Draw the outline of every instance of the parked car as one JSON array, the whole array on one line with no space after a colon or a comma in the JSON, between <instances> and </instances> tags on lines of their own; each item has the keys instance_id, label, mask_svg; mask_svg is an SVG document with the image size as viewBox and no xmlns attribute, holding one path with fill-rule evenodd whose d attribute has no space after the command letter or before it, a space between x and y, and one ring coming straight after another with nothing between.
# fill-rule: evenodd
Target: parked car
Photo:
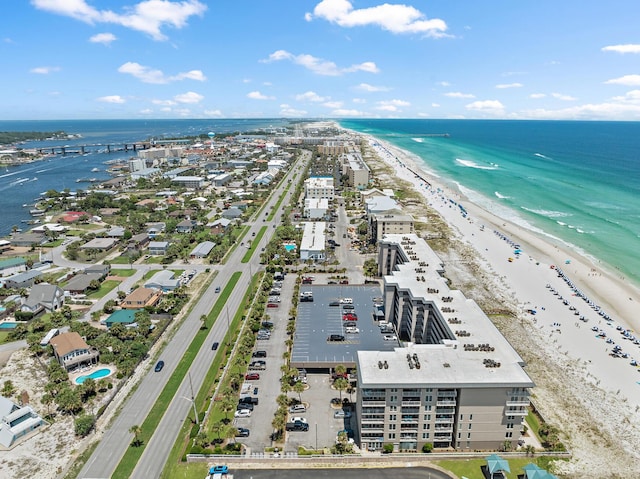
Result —
<instances>
[{"instance_id":1,"label":"parked car","mask_svg":"<svg viewBox=\"0 0 640 479\"><path fill-rule=\"evenodd\" d=\"M349 284L349 281L345 279L343 280L342 281L341 279L340 284L346 285Z\"/></svg>"},{"instance_id":2,"label":"parked car","mask_svg":"<svg viewBox=\"0 0 640 479\"><path fill-rule=\"evenodd\" d=\"M302 423L307 424L307 422L306 418L302 417L292 417L290 422L297 423Z\"/></svg>"},{"instance_id":3,"label":"parked car","mask_svg":"<svg viewBox=\"0 0 640 479\"><path fill-rule=\"evenodd\" d=\"M345 333L351 334L355 334L359 333L359 328L355 327L347 326L349 327L345 327Z\"/></svg>"},{"instance_id":4,"label":"parked car","mask_svg":"<svg viewBox=\"0 0 640 479\"><path fill-rule=\"evenodd\" d=\"M249 437L250 433L250 430L247 428L237 428L236 438L237 437Z\"/></svg>"},{"instance_id":5,"label":"parked car","mask_svg":"<svg viewBox=\"0 0 640 479\"><path fill-rule=\"evenodd\" d=\"M228 466L224 465L216 465L211 468L210 472L213 474L228 474Z\"/></svg>"},{"instance_id":6,"label":"parked car","mask_svg":"<svg viewBox=\"0 0 640 479\"><path fill-rule=\"evenodd\" d=\"M252 357L260 358L264 358L267 357L267 352L264 350L257 350L259 351L255 351L252 355Z\"/></svg>"},{"instance_id":7,"label":"parked car","mask_svg":"<svg viewBox=\"0 0 640 479\"><path fill-rule=\"evenodd\" d=\"M247 404L258 405L259 403L259 398L250 396L244 396L240 398L239 403L242 404Z\"/></svg>"},{"instance_id":8,"label":"parked car","mask_svg":"<svg viewBox=\"0 0 640 479\"><path fill-rule=\"evenodd\" d=\"M346 340L344 339L346 338L342 335L338 334L332 334L328 336L327 341L332 342L338 342Z\"/></svg>"},{"instance_id":9,"label":"parked car","mask_svg":"<svg viewBox=\"0 0 640 479\"><path fill-rule=\"evenodd\" d=\"M383 338L386 341L395 341L397 340L397 336L396 335L386 334L388 335L384 335Z\"/></svg>"},{"instance_id":10,"label":"parked car","mask_svg":"<svg viewBox=\"0 0 640 479\"><path fill-rule=\"evenodd\" d=\"M267 321L263 321L261 324L263 328L265 328L270 329L274 327L274 323L272 322Z\"/></svg>"},{"instance_id":11,"label":"parked car","mask_svg":"<svg viewBox=\"0 0 640 479\"><path fill-rule=\"evenodd\" d=\"M247 402L240 402L237 406L237 411L247 410L249 411L253 411L254 407L255 406L251 403Z\"/></svg>"},{"instance_id":12,"label":"parked car","mask_svg":"<svg viewBox=\"0 0 640 479\"><path fill-rule=\"evenodd\" d=\"M245 380L259 380L260 378L260 374L258 373L249 373L245 375Z\"/></svg>"},{"instance_id":13,"label":"parked car","mask_svg":"<svg viewBox=\"0 0 640 479\"><path fill-rule=\"evenodd\" d=\"M240 409L235 412L234 415L235 418L247 418L251 416L251 410L247 409Z\"/></svg>"},{"instance_id":14,"label":"parked car","mask_svg":"<svg viewBox=\"0 0 640 479\"><path fill-rule=\"evenodd\" d=\"M217 350L219 346L219 343L218 342L214 342L212 345L212 350Z\"/></svg>"},{"instance_id":15,"label":"parked car","mask_svg":"<svg viewBox=\"0 0 640 479\"><path fill-rule=\"evenodd\" d=\"M286 426L286 430L289 431L301 431L305 432L309 430L309 425L305 423L287 423Z\"/></svg>"},{"instance_id":16,"label":"parked car","mask_svg":"<svg viewBox=\"0 0 640 479\"><path fill-rule=\"evenodd\" d=\"M343 309L348 310L353 310L354 308L355 307L351 304L343 304Z\"/></svg>"},{"instance_id":17,"label":"parked car","mask_svg":"<svg viewBox=\"0 0 640 479\"><path fill-rule=\"evenodd\" d=\"M159 360L155 366L155 372L160 372L163 368L165 363L163 362L165 361Z\"/></svg>"},{"instance_id":18,"label":"parked car","mask_svg":"<svg viewBox=\"0 0 640 479\"><path fill-rule=\"evenodd\" d=\"M277 308L280 306L276 303L271 303L271 302L267 304L267 307L270 308Z\"/></svg>"},{"instance_id":19,"label":"parked car","mask_svg":"<svg viewBox=\"0 0 640 479\"><path fill-rule=\"evenodd\" d=\"M344 409L340 409L334 413L334 418L342 419L346 419L351 417L351 412L349 411L345 411Z\"/></svg>"},{"instance_id":20,"label":"parked car","mask_svg":"<svg viewBox=\"0 0 640 479\"><path fill-rule=\"evenodd\" d=\"M351 298L341 298L340 301L341 304L351 304L353 303L353 299Z\"/></svg>"},{"instance_id":21,"label":"parked car","mask_svg":"<svg viewBox=\"0 0 640 479\"><path fill-rule=\"evenodd\" d=\"M333 307L338 306L340 305L339 301L331 301L329 304L329 306Z\"/></svg>"},{"instance_id":22,"label":"parked car","mask_svg":"<svg viewBox=\"0 0 640 479\"><path fill-rule=\"evenodd\" d=\"M219 286L218 285L215 289L215 293L219 293L221 291L221 287Z\"/></svg>"},{"instance_id":23,"label":"parked car","mask_svg":"<svg viewBox=\"0 0 640 479\"><path fill-rule=\"evenodd\" d=\"M290 406L289 411L291 413L302 413L306 412L306 406L303 404L295 404L297 405Z\"/></svg>"}]
</instances>

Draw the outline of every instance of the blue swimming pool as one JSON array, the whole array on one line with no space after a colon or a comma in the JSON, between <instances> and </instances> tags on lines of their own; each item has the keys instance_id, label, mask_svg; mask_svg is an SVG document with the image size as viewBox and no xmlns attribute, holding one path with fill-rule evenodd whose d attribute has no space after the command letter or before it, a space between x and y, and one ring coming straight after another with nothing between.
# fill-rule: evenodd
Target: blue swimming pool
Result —
<instances>
[{"instance_id":1,"label":"blue swimming pool","mask_svg":"<svg viewBox=\"0 0 640 479\"><path fill-rule=\"evenodd\" d=\"M88 375L83 375L76 378L75 381L76 384L81 384L88 378L94 379L99 379L105 377L107 377L112 374L112 370L107 368L99 369Z\"/></svg>"},{"instance_id":2,"label":"blue swimming pool","mask_svg":"<svg viewBox=\"0 0 640 479\"><path fill-rule=\"evenodd\" d=\"M14 322L3 322L1 323L0 324L0 329L15 329L18 325L18 323Z\"/></svg>"},{"instance_id":3,"label":"blue swimming pool","mask_svg":"<svg viewBox=\"0 0 640 479\"><path fill-rule=\"evenodd\" d=\"M284 244L284 248L288 251L292 251L296 249L296 245L292 244Z\"/></svg>"}]
</instances>

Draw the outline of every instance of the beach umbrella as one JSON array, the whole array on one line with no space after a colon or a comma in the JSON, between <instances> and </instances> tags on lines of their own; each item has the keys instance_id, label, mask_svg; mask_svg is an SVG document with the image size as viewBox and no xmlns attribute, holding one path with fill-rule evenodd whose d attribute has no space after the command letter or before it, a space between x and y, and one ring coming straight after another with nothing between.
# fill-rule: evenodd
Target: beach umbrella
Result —
<instances>
[{"instance_id":1,"label":"beach umbrella","mask_svg":"<svg viewBox=\"0 0 640 479\"><path fill-rule=\"evenodd\" d=\"M497 472L503 471L510 472L510 468L508 462L496 454L492 454L486 458L487 463L487 467L491 477Z\"/></svg>"}]
</instances>

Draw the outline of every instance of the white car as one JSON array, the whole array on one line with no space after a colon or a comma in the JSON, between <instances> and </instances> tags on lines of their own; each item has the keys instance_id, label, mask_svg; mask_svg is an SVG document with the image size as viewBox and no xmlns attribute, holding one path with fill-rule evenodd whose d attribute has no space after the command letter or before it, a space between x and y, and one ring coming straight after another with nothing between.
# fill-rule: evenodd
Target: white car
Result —
<instances>
[{"instance_id":1,"label":"white car","mask_svg":"<svg viewBox=\"0 0 640 479\"><path fill-rule=\"evenodd\" d=\"M295 423L296 422L305 423L306 425L307 421L306 418L302 417L292 417L290 421L291 422Z\"/></svg>"},{"instance_id":2,"label":"white car","mask_svg":"<svg viewBox=\"0 0 640 479\"><path fill-rule=\"evenodd\" d=\"M341 298L340 301L341 304L352 304L353 302L352 298Z\"/></svg>"},{"instance_id":3,"label":"white car","mask_svg":"<svg viewBox=\"0 0 640 479\"><path fill-rule=\"evenodd\" d=\"M240 409L242 410L237 410L234 415L234 417L239 418L246 418L251 416L251 411L248 409Z\"/></svg>"},{"instance_id":4,"label":"white car","mask_svg":"<svg viewBox=\"0 0 640 479\"><path fill-rule=\"evenodd\" d=\"M359 328L355 327L346 327L345 329L345 333L354 334L360 333L359 332Z\"/></svg>"},{"instance_id":5,"label":"white car","mask_svg":"<svg viewBox=\"0 0 640 479\"><path fill-rule=\"evenodd\" d=\"M302 404L297 404L290 407L289 410L290 413L302 413L306 412L306 406Z\"/></svg>"},{"instance_id":6,"label":"white car","mask_svg":"<svg viewBox=\"0 0 640 479\"><path fill-rule=\"evenodd\" d=\"M334 414L334 418L344 419L349 418L351 417L351 413L350 411L346 411L342 409L337 411Z\"/></svg>"},{"instance_id":7,"label":"white car","mask_svg":"<svg viewBox=\"0 0 640 479\"><path fill-rule=\"evenodd\" d=\"M395 335L384 335L383 338L386 341L397 341L397 336Z\"/></svg>"}]
</instances>

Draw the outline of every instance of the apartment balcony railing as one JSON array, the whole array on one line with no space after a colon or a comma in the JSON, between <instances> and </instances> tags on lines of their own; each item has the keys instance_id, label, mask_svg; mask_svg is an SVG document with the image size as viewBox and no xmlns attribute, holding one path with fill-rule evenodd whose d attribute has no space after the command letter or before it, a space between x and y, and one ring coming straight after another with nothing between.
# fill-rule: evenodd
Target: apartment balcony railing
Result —
<instances>
[{"instance_id":1,"label":"apartment balcony railing","mask_svg":"<svg viewBox=\"0 0 640 479\"><path fill-rule=\"evenodd\" d=\"M436 404L436 406L451 406L455 407L457 403L456 401L452 400L438 400Z\"/></svg>"}]
</instances>

